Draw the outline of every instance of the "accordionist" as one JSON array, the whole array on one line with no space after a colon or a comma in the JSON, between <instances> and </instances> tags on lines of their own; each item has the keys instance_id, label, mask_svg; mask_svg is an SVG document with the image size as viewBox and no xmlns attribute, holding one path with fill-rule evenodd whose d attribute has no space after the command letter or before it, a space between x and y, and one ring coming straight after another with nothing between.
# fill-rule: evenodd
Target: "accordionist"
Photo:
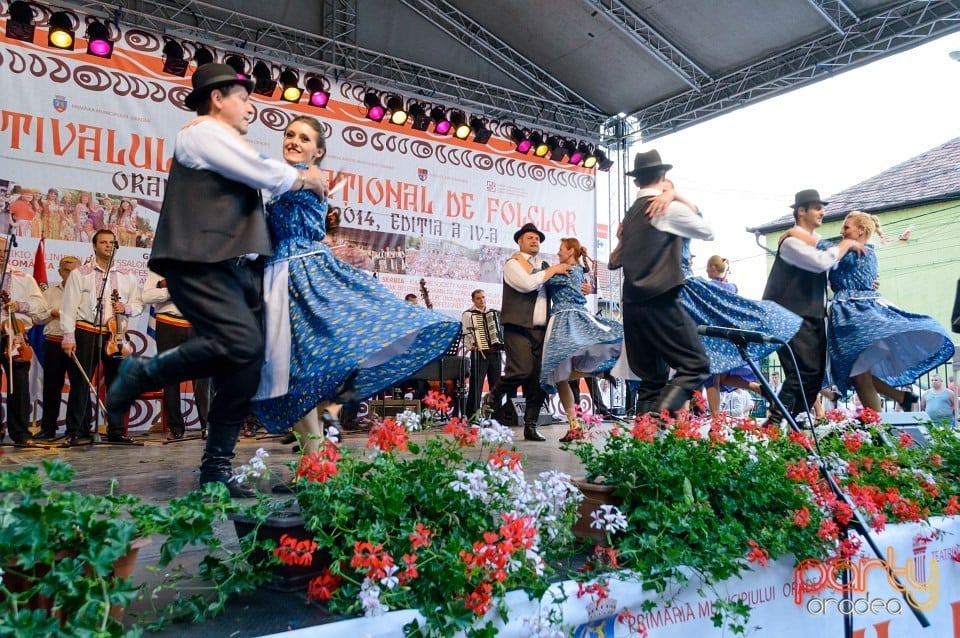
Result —
<instances>
[{"instance_id":1,"label":"accordionist","mask_svg":"<svg viewBox=\"0 0 960 638\"><path fill-rule=\"evenodd\" d=\"M478 336L480 337L481 345L490 345L486 335L477 335L477 327L481 322L475 322L473 318L479 315L482 319L489 311L486 306L485 293L481 288L473 291L471 297L473 305L462 313L461 321L464 347L469 351L470 359L470 382L467 403L467 415L472 415L479 409L483 388L483 382L486 377L490 389L500 380L502 363L500 349L491 349L481 350L478 344Z\"/></svg>"}]
</instances>

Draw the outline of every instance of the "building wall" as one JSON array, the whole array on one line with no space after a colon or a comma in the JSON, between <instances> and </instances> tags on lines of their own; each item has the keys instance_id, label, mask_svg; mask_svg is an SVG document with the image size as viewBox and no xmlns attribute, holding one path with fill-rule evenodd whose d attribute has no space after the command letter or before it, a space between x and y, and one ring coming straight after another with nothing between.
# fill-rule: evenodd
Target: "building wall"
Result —
<instances>
[{"instance_id":1,"label":"building wall","mask_svg":"<svg viewBox=\"0 0 960 638\"><path fill-rule=\"evenodd\" d=\"M879 215L885 240L874 239L879 260L880 290L883 296L898 306L908 311L932 316L949 330L957 280L960 275L960 200L949 201L883 212ZM824 223L819 232L825 238L838 238L843 218ZM766 246L775 252L780 231L765 235ZM952 333L955 344L960 344L960 334ZM771 255L768 259L768 273L774 259ZM898 238L909 230L909 235L904 241Z\"/></svg>"}]
</instances>

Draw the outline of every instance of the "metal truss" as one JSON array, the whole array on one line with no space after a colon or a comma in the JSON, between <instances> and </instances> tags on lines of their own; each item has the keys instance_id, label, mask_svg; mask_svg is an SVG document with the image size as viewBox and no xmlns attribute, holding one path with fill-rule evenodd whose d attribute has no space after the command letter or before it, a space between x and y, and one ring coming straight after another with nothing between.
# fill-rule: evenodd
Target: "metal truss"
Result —
<instances>
[{"instance_id":1,"label":"metal truss","mask_svg":"<svg viewBox=\"0 0 960 638\"><path fill-rule=\"evenodd\" d=\"M585 0L586 3L595 9L615 26L630 37L645 50L653 56L694 90L699 90L703 84L710 82L710 76L685 54L660 34L633 10L620 0Z\"/></svg>"},{"instance_id":2,"label":"metal truss","mask_svg":"<svg viewBox=\"0 0 960 638\"><path fill-rule=\"evenodd\" d=\"M513 90L359 47L349 38L328 37L281 25L197 0L112 0L53 0L57 5L74 7L78 12L118 18L124 22L161 33L172 33L177 37L189 37L225 48L334 75L337 79L369 84L415 95L428 95L436 101L449 101L451 105L472 106L487 117L595 140L605 115L580 105L561 103L543 96ZM349 9L353 2L331 0L335 16L323 18L324 29L332 33L355 34L355 17L350 21Z\"/></svg>"},{"instance_id":3,"label":"metal truss","mask_svg":"<svg viewBox=\"0 0 960 638\"><path fill-rule=\"evenodd\" d=\"M579 103L596 112L599 118L601 109L581 95L566 86L557 78L524 56L452 4L446 0L399 0L406 6L468 48L504 71L515 75L517 80L544 95L569 104Z\"/></svg>"},{"instance_id":4,"label":"metal truss","mask_svg":"<svg viewBox=\"0 0 960 638\"><path fill-rule=\"evenodd\" d=\"M697 91L691 90L631 114L637 121L626 133L631 139L651 140L752 103L822 79L824 75L858 66L942 35L960 30L960 0L904 2L875 15L861 18L840 34L834 33L797 47L784 54L749 66L712 81Z\"/></svg>"},{"instance_id":5,"label":"metal truss","mask_svg":"<svg viewBox=\"0 0 960 638\"><path fill-rule=\"evenodd\" d=\"M358 22L356 0L323 0L321 8L321 34L331 42L342 42L349 45L355 45ZM338 60L335 56L331 63L345 68L349 65L347 60Z\"/></svg>"},{"instance_id":6,"label":"metal truss","mask_svg":"<svg viewBox=\"0 0 960 638\"><path fill-rule=\"evenodd\" d=\"M841 0L807 0L829 24L835 30L839 33L844 33L846 26L852 23L860 22L858 16Z\"/></svg>"}]
</instances>

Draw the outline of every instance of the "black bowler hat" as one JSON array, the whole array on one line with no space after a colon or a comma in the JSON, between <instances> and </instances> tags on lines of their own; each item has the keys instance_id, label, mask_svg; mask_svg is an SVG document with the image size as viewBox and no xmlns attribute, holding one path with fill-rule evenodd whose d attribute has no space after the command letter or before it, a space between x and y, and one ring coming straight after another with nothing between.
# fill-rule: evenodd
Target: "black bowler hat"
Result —
<instances>
[{"instance_id":1,"label":"black bowler hat","mask_svg":"<svg viewBox=\"0 0 960 638\"><path fill-rule=\"evenodd\" d=\"M813 189L808 189L797 192L795 195L795 201L791 206L791 208L796 209L807 206L812 203L818 203L824 206L830 203L821 199L817 190Z\"/></svg>"},{"instance_id":2,"label":"black bowler hat","mask_svg":"<svg viewBox=\"0 0 960 638\"><path fill-rule=\"evenodd\" d=\"M200 66L192 76L192 82L193 90L186 97L184 101L187 108L195 111L199 102L215 88L221 87L233 84L243 84L250 93L254 87L254 82L250 77L238 72L228 64L208 63Z\"/></svg>"},{"instance_id":3,"label":"black bowler hat","mask_svg":"<svg viewBox=\"0 0 960 638\"><path fill-rule=\"evenodd\" d=\"M534 232L539 236L540 242L545 241L545 235L532 223L528 222L516 231L513 238L516 243L519 243L519 240L522 235L528 232Z\"/></svg>"},{"instance_id":4,"label":"black bowler hat","mask_svg":"<svg viewBox=\"0 0 960 638\"><path fill-rule=\"evenodd\" d=\"M648 175L655 172L661 171L665 172L671 169L672 165L662 163L661 158L657 150L654 149L644 153L637 153L635 156L634 167L632 171L625 173L625 175L635 177L642 175Z\"/></svg>"}]
</instances>

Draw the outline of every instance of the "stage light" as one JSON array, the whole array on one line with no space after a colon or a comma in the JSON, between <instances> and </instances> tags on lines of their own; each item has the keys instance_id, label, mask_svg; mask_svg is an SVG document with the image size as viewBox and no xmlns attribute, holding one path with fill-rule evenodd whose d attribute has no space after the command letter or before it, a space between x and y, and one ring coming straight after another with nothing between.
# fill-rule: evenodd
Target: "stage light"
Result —
<instances>
[{"instance_id":1,"label":"stage light","mask_svg":"<svg viewBox=\"0 0 960 638\"><path fill-rule=\"evenodd\" d=\"M467 139L471 131L470 127L466 122L466 116L462 111L456 110L450 111L449 119L451 123L454 136L463 140Z\"/></svg>"},{"instance_id":2,"label":"stage light","mask_svg":"<svg viewBox=\"0 0 960 638\"><path fill-rule=\"evenodd\" d=\"M445 110L441 107L434 107L430 112L430 119L435 122L434 132L439 135L446 135L450 132L452 125L449 119L447 119Z\"/></svg>"},{"instance_id":3,"label":"stage light","mask_svg":"<svg viewBox=\"0 0 960 638\"><path fill-rule=\"evenodd\" d=\"M372 92L367 92L364 98L364 103L368 106L367 118L379 123L384 117L386 112L377 94Z\"/></svg>"},{"instance_id":4,"label":"stage light","mask_svg":"<svg viewBox=\"0 0 960 638\"><path fill-rule=\"evenodd\" d=\"M568 164L579 165L589 153L590 149L585 142L580 142L579 144L573 143L572 144L567 146L568 156L569 154Z\"/></svg>"},{"instance_id":5,"label":"stage light","mask_svg":"<svg viewBox=\"0 0 960 638\"><path fill-rule=\"evenodd\" d=\"M299 74L291 68L286 68L280 75L280 82L282 89L281 96L283 100L293 103L299 102L303 91L299 86Z\"/></svg>"},{"instance_id":6,"label":"stage light","mask_svg":"<svg viewBox=\"0 0 960 638\"><path fill-rule=\"evenodd\" d=\"M544 141L543 135L540 133L533 133L530 137L535 156L540 157L545 157L548 153L550 149Z\"/></svg>"},{"instance_id":7,"label":"stage light","mask_svg":"<svg viewBox=\"0 0 960 638\"><path fill-rule=\"evenodd\" d=\"M310 75L306 77L305 86L309 94L308 102L312 106L320 108L326 108L328 104L330 95L329 90L329 85L324 77L314 75Z\"/></svg>"},{"instance_id":8,"label":"stage light","mask_svg":"<svg viewBox=\"0 0 960 638\"><path fill-rule=\"evenodd\" d=\"M590 169L596 166L598 162L598 157L599 151L587 146L589 152L585 156L583 162L584 168Z\"/></svg>"},{"instance_id":9,"label":"stage light","mask_svg":"<svg viewBox=\"0 0 960 638\"><path fill-rule=\"evenodd\" d=\"M52 13L48 22L49 27L48 38L48 45L55 48L67 50L73 50L75 42L75 21L69 13L64 11L60 11Z\"/></svg>"},{"instance_id":10,"label":"stage light","mask_svg":"<svg viewBox=\"0 0 960 638\"><path fill-rule=\"evenodd\" d=\"M252 74L255 82L254 89L254 93L260 94L271 98L276 88L277 82L273 76L273 71L263 61L258 61L253 65Z\"/></svg>"},{"instance_id":11,"label":"stage light","mask_svg":"<svg viewBox=\"0 0 960 638\"><path fill-rule=\"evenodd\" d=\"M514 127L511 133L511 138L516 144L516 151L522 154L526 154L531 150L532 144L527 131L516 127Z\"/></svg>"},{"instance_id":12,"label":"stage light","mask_svg":"<svg viewBox=\"0 0 960 638\"><path fill-rule=\"evenodd\" d=\"M232 68L238 74L249 75L249 61L244 56L236 54L231 54L224 58L223 62Z\"/></svg>"},{"instance_id":13,"label":"stage light","mask_svg":"<svg viewBox=\"0 0 960 638\"><path fill-rule=\"evenodd\" d=\"M389 97L386 102L386 108L391 112L390 121L393 124L401 126L405 124L408 118L408 114L404 108L403 99L398 96L394 95Z\"/></svg>"},{"instance_id":14,"label":"stage light","mask_svg":"<svg viewBox=\"0 0 960 638\"><path fill-rule=\"evenodd\" d=\"M562 161L566 153L563 145L563 141L558 137L554 136L549 136L546 143L549 149L549 159L557 162Z\"/></svg>"},{"instance_id":15,"label":"stage light","mask_svg":"<svg viewBox=\"0 0 960 638\"><path fill-rule=\"evenodd\" d=\"M614 163L613 160L608 159L605 153L604 153L598 149L594 152L597 160L597 170L604 171L609 171L612 167Z\"/></svg>"},{"instance_id":16,"label":"stage light","mask_svg":"<svg viewBox=\"0 0 960 638\"><path fill-rule=\"evenodd\" d=\"M412 126L413 130L426 131L428 128L432 118L427 114L425 105L414 102L409 105L409 115L412 119Z\"/></svg>"},{"instance_id":17,"label":"stage light","mask_svg":"<svg viewBox=\"0 0 960 638\"><path fill-rule=\"evenodd\" d=\"M109 29L107 25L93 18L87 25L86 36L88 42L87 47L87 53L96 57L109 58L112 56L114 45Z\"/></svg>"},{"instance_id":18,"label":"stage light","mask_svg":"<svg viewBox=\"0 0 960 638\"><path fill-rule=\"evenodd\" d=\"M185 54L182 45L174 40L168 40L165 44L163 50L163 72L169 74L184 77L189 63L185 58Z\"/></svg>"},{"instance_id":19,"label":"stage light","mask_svg":"<svg viewBox=\"0 0 960 638\"><path fill-rule=\"evenodd\" d=\"M208 49L202 45L198 45L195 50L193 58L197 66L214 62L215 58L214 54Z\"/></svg>"},{"instance_id":20,"label":"stage light","mask_svg":"<svg viewBox=\"0 0 960 638\"><path fill-rule=\"evenodd\" d=\"M470 121L470 126L474 132L474 142L480 144L487 144L492 136L492 131L487 127L485 122L480 117L473 117Z\"/></svg>"},{"instance_id":21,"label":"stage light","mask_svg":"<svg viewBox=\"0 0 960 638\"><path fill-rule=\"evenodd\" d=\"M32 42L34 37L35 31L33 11L30 3L22 0L18 0L11 3L9 7L9 16L6 23L6 34L8 38L20 41Z\"/></svg>"}]
</instances>

